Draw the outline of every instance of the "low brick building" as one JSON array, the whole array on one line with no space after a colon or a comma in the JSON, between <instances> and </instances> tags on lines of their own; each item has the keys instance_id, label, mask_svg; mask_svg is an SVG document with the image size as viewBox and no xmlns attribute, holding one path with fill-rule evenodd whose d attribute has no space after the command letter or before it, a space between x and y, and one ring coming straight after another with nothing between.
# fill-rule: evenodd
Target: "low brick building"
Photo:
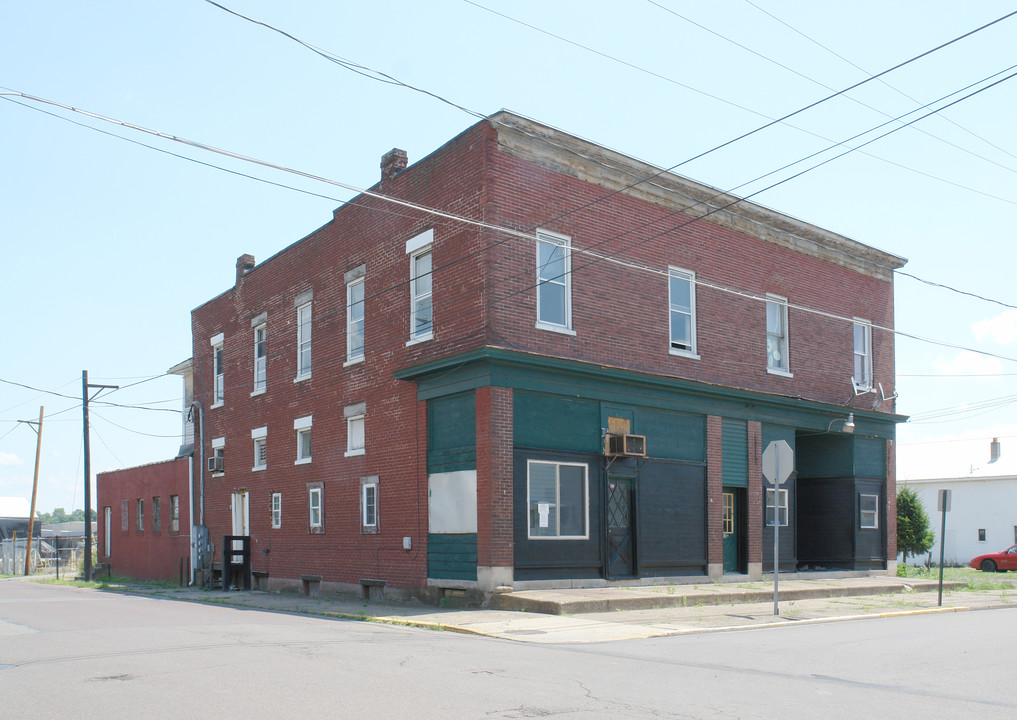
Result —
<instances>
[{"instance_id":1,"label":"low brick building","mask_svg":"<svg viewBox=\"0 0 1017 720\"><path fill-rule=\"evenodd\" d=\"M412 166L400 150L385 154L380 184L337 209L328 223L260 264L247 254L238 259L235 286L193 310L193 393L205 439L195 451L210 539L239 534L250 539L252 569L270 586L377 587L408 593L489 592L497 588L721 578L726 572L756 578L772 564L770 518L781 521L781 568L892 569L895 557L894 400L893 271L904 259L723 193L514 114L503 111L478 123ZM795 451L795 472L778 494L767 493L759 465L763 448L781 439Z\"/></svg>"}]
</instances>

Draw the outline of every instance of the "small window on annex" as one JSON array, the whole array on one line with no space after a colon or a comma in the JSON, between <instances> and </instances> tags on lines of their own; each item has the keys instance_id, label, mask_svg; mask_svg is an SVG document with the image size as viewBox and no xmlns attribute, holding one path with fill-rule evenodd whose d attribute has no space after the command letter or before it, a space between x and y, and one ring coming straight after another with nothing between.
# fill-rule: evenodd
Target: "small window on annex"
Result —
<instances>
[{"instance_id":1,"label":"small window on annex","mask_svg":"<svg viewBox=\"0 0 1017 720\"><path fill-rule=\"evenodd\" d=\"M179 495L170 495L170 533L179 533L179 518L180 512L179 499Z\"/></svg>"},{"instance_id":2,"label":"small window on annex","mask_svg":"<svg viewBox=\"0 0 1017 720\"><path fill-rule=\"evenodd\" d=\"M136 502L136 530L140 532L144 530L144 499L138 498Z\"/></svg>"},{"instance_id":3,"label":"small window on annex","mask_svg":"<svg viewBox=\"0 0 1017 720\"><path fill-rule=\"evenodd\" d=\"M978 542L985 542L986 540L986 530L984 529L978 529L977 533L978 535Z\"/></svg>"},{"instance_id":4,"label":"small window on annex","mask_svg":"<svg viewBox=\"0 0 1017 720\"><path fill-rule=\"evenodd\" d=\"M779 527L788 527L788 490L781 489L778 496L779 500L779 508L777 513ZM766 489L766 501L765 524L768 528L774 526L775 501L773 489Z\"/></svg>"},{"instance_id":5,"label":"small window on annex","mask_svg":"<svg viewBox=\"0 0 1017 720\"><path fill-rule=\"evenodd\" d=\"M528 537L535 539L588 539L588 469L585 464L552 462L529 460L527 466Z\"/></svg>"},{"instance_id":6,"label":"small window on annex","mask_svg":"<svg viewBox=\"0 0 1017 720\"><path fill-rule=\"evenodd\" d=\"M161 532L161 497L152 497L152 528L154 532Z\"/></svg>"},{"instance_id":7,"label":"small window on annex","mask_svg":"<svg viewBox=\"0 0 1017 720\"><path fill-rule=\"evenodd\" d=\"M860 494L859 499L859 527L865 529L871 529L878 528L878 512L879 496L872 494Z\"/></svg>"}]
</instances>

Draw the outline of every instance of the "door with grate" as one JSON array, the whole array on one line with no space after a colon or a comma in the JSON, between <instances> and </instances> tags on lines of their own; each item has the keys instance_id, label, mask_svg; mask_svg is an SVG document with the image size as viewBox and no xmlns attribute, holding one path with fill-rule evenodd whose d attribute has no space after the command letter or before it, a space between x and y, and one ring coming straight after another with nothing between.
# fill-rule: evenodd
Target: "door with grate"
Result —
<instances>
[{"instance_id":1,"label":"door with grate","mask_svg":"<svg viewBox=\"0 0 1017 720\"><path fill-rule=\"evenodd\" d=\"M607 514L607 532L608 576L612 578L631 577L635 572L634 492L634 482L633 478L610 477L608 483Z\"/></svg>"}]
</instances>

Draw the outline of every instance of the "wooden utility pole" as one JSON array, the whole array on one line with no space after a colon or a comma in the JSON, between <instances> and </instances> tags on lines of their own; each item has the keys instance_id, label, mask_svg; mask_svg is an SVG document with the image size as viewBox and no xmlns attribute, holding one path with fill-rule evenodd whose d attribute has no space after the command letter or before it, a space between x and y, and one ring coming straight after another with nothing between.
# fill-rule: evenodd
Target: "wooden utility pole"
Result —
<instances>
[{"instance_id":1,"label":"wooden utility pole","mask_svg":"<svg viewBox=\"0 0 1017 720\"><path fill-rule=\"evenodd\" d=\"M36 510L36 502L39 474L42 430L44 411L44 406L40 406L39 418L37 422L33 421L21 421L33 427L37 434L37 448L36 453L33 484L26 547L26 553L24 575L30 575L33 529Z\"/></svg>"},{"instance_id":2,"label":"wooden utility pole","mask_svg":"<svg viewBox=\"0 0 1017 720\"><path fill-rule=\"evenodd\" d=\"M84 461L84 475L85 537L84 579L89 582L92 577L92 566L91 547L92 543L91 520L91 484L88 404L90 399L88 393L89 389L118 389L120 386L88 384L88 371L83 369L82 378L83 435L84 439L83 451Z\"/></svg>"}]
</instances>

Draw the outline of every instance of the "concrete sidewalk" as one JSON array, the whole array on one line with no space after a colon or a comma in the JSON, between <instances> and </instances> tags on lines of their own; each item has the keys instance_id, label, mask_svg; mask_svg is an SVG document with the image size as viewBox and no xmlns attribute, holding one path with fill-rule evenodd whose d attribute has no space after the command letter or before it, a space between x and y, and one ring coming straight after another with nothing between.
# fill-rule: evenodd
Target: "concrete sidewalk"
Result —
<instances>
[{"instance_id":1,"label":"concrete sidewalk","mask_svg":"<svg viewBox=\"0 0 1017 720\"><path fill-rule=\"evenodd\" d=\"M309 597L288 593L203 591L195 588L160 588L155 586L110 584L107 589L162 598L429 628L533 643L586 643L768 627L1017 606L1017 590L1009 588L975 591L960 590L961 583L945 583L942 607L938 605L938 582L894 577L851 578L780 581L779 614L775 616L771 583L709 584L654 587L579 589L511 592L493 599L493 608L449 609L412 602L390 602L331 596Z\"/></svg>"}]
</instances>

